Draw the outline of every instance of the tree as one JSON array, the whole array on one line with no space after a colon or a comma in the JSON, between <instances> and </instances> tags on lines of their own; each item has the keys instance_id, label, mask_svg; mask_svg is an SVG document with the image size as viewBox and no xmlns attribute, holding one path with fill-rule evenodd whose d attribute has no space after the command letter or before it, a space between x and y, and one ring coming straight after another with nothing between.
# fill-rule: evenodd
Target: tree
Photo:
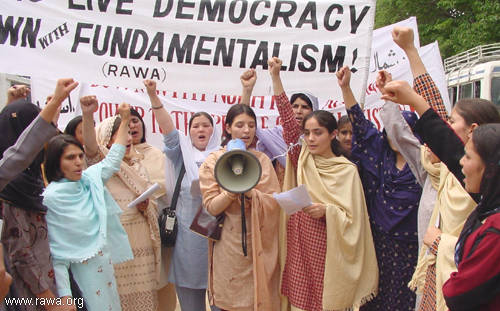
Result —
<instances>
[{"instance_id":1,"label":"tree","mask_svg":"<svg viewBox=\"0 0 500 311\"><path fill-rule=\"evenodd\" d=\"M421 45L425 45L434 41L438 41L443 59L479 45L500 42L500 33L499 29L500 17L500 0L382 0L378 0L376 9L375 28L389 25L412 16L416 16L419 30Z\"/></svg>"}]
</instances>

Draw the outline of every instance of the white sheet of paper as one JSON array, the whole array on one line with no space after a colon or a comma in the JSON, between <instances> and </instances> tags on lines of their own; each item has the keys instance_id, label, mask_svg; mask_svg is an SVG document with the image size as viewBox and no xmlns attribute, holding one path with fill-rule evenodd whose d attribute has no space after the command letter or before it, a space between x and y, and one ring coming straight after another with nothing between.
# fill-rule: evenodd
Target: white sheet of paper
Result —
<instances>
[{"instance_id":1,"label":"white sheet of paper","mask_svg":"<svg viewBox=\"0 0 500 311\"><path fill-rule=\"evenodd\" d=\"M152 196L159 188L159 184L157 183L155 183L144 192L138 197L127 205L128 208L132 208L136 206L138 204L144 201Z\"/></svg>"},{"instance_id":2,"label":"white sheet of paper","mask_svg":"<svg viewBox=\"0 0 500 311\"><path fill-rule=\"evenodd\" d=\"M274 193L273 196L276 200L280 206L289 216L295 213L312 204L312 201L304 184L299 186L294 188L288 191L280 193Z\"/></svg>"}]
</instances>

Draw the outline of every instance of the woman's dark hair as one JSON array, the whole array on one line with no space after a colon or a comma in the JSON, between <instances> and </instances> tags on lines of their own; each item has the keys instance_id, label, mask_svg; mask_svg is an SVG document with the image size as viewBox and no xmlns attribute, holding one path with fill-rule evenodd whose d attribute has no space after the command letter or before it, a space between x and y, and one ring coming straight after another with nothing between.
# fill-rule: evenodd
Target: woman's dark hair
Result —
<instances>
[{"instance_id":1,"label":"woman's dark hair","mask_svg":"<svg viewBox=\"0 0 500 311\"><path fill-rule=\"evenodd\" d=\"M236 117L242 114L245 114L253 118L256 123L256 116L252 108L251 109L248 105L242 104L236 104L231 107L228 111L226 117L224 127L223 141L221 145L222 146L224 146L232 139L231 134L227 133L226 128L225 130L226 125L227 125L231 126L233 122Z\"/></svg>"},{"instance_id":2,"label":"woman's dark hair","mask_svg":"<svg viewBox=\"0 0 500 311\"><path fill-rule=\"evenodd\" d=\"M131 116L135 116L136 117L141 121L142 125L143 135L141 139L140 143L145 143L146 141L145 137L146 135L146 131L145 124L140 114L135 109L131 108L130 110L131 112ZM113 133L114 135L114 132Z\"/></svg>"},{"instance_id":3,"label":"woman's dark hair","mask_svg":"<svg viewBox=\"0 0 500 311\"><path fill-rule=\"evenodd\" d=\"M338 121L338 128L341 128L347 124L351 124L351 122L348 116L349 115L344 115L340 117Z\"/></svg>"},{"instance_id":4,"label":"woman's dark hair","mask_svg":"<svg viewBox=\"0 0 500 311\"><path fill-rule=\"evenodd\" d=\"M203 116L207 118L210 122L213 128L213 120L211 116L207 113L202 111L198 112L194 113L189 120L188 127L190 131L193 120L197 117Z\"/></svg>"},{"instance_id":5,"label":"woman's dark hair","mask_svg":"<svg viewBox=\"0 0 500 311\"><path fill-rule=\"evenodd\" d=\"M293 106L293 104L297 98L299 98L306 102L310 108L312 110L313 110L313 106L311 100L310 101L309 97L302 93L296 93L292 95L290 99L290 102Z\"/></svg>"},{"instance_id":6,"label":"woman's dark hair","mask_svg":"<svg viewBox=\"0 0 500 311\"><path fill-rule=\"evenodd\" d=\"M338 128L337 122L333 114L327 111L323 110L316 110L311 113L304 118L302 124L302 128L304 131L306 122L310 119L314 117L317 121L320 126L326 128L329 134L330 134ZM348 158L350 153L340 146L340 142L336 139L331 139L331 149L333 153L337 156L343 156Z\"/></svg>"},{"instance_id":7,"label":"woman's dark hair","mask_svg":"<svg viewBox=\"0 0 500 311\"><path fill-rule=\"evenodd\" d=\"M82 116L77 116L70 120L66 126L65 131L64 129L64 134L70 135L72 136L76 136L76 129L78 125L82 122Z\"/></svg>"},{"instance_id":8,"label":"woman's dark hair","mask_svg":"<svg viewBox=\"0 0 500 311\"><path fill-rule=\"evenodd\" d=\"M457 102L454 107L459 115L462 117L469 126L474 123L476 123L479 125L489 123L500 123L500 115L496 107L491 101L483 99L477 98L473 98L471 99L462 99Z\"/></svg>"},{"instance_id":9,"label":"woman's dark hair","mask_svg":"<svg viewBox=\"0 0 500 311\"><path fill-rule=\"evenodd\" d=\"M49 183L53 181L57 181L65 177L60 168L60 163L61 157L65 150L67 146L71 145L75 145L83 151L83 147L77 139L73 136L65 134L61 134L54 137L49 141L45 154L45 158L44 167L45 175Z\"/></svg>"},{"instance_id":10,"label":"woman's dark hair","mask_svg":"<svg viewBox=\"0 0 500 311\"><path fill-rule=\"evenodd\" d=\"M489 124L485 124L478 127L472 132L472 140L474 148L482 160L485 165L483 176L481 183L480 190L481 194L485 197L494 193L495 196L500 197L500 123L491 123Z\"/></svg>"}]
</instances>

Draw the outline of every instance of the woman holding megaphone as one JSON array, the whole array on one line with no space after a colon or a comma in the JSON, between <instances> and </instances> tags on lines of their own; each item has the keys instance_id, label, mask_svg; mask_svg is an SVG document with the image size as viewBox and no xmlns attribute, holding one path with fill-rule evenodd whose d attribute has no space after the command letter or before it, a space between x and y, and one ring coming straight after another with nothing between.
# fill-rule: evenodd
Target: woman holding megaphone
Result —
<instances>
[{"instance_id":1,"label":"woman holding megaphone","mask_svg":"<svg viewBox=\"0 0 500 311\"><path fill-rule=\"evenodd\" d=\"M225 139L224 143L238 139L244 142L246 149L252 154L250 158L256 158L261 166L261 176L256 185L244 194L244 213L242 214L241 195L224 190L232 186L222 186L217 182L215 170L218 161L227 152L226 147L210 154L200 168L200 185L204 205L210 214L217 215L224 213L225 217L220 240L209 244L209 300L222 310L279 310L279 275L278 250L279 207L271 194L280 191L279 183L271 162L265 154L250 148L255 137L257 123L255 114L249 106L242 104L238 104L231 107L228 111L225 122ZM246 234L243 239L249 241L245 256L242 246L243 219L246 219Z\"/></svg>"},{"instance_id":2,"label":"woman holding megaphone","mask_svg":"<svg viewBox=\"0 0 500 311\"><path fill-rule=\"evenodd\" d=\"M205 112L197 112L189 119L189 134L185 136L175 129L171 116L163 106L156 92L156 82L152 80L145 80L144 84L147 90L155 117L163 132L164 138L164 152L175 168L175 172L168 174L166 183L171 193L184 163L185 173L182 180L177 203L176 214L178 225L176 240L172 255L168 278L170 282L175 284L180 306L183 311L197 311L206 309L206 295L208 268L207 260L208 248L206 239L192 232L189 228L202 202L201 196L191 189L198 187L198 169L210 152L220 149L220 136L215 129L211 116Z\"/></svg>"}]
</instances>

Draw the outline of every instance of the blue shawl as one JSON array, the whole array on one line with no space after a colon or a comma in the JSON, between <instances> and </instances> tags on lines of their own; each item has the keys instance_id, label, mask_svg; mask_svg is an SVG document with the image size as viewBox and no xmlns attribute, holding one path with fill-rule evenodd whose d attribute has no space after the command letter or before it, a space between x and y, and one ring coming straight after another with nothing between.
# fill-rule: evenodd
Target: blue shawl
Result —
<instances>
[{"instance_id":1,"label":"blue shawl","mask_svg":"<svg viewBox=\"0 0 500 311\"><path fill-rule=\"evenodd\" d=\"M50 183L43 194L43 203L48 209L46 220L48 225L49 242L51 253L54 259L65 260L72 262L80 262L92 258L106 245L110 252L113 265L133 258L127 235L119 219L121 210L104 185L107 180L111 175L108 167L112 161L103 161L83 171L80 181L72 181L65 179ZM115 144L108 155L109 158L119 157L117 168L111 167L112 171L118 171L124 151L124 146ZM105 174L104 169L108 169Z\"/></svg>"}]
</instances>

